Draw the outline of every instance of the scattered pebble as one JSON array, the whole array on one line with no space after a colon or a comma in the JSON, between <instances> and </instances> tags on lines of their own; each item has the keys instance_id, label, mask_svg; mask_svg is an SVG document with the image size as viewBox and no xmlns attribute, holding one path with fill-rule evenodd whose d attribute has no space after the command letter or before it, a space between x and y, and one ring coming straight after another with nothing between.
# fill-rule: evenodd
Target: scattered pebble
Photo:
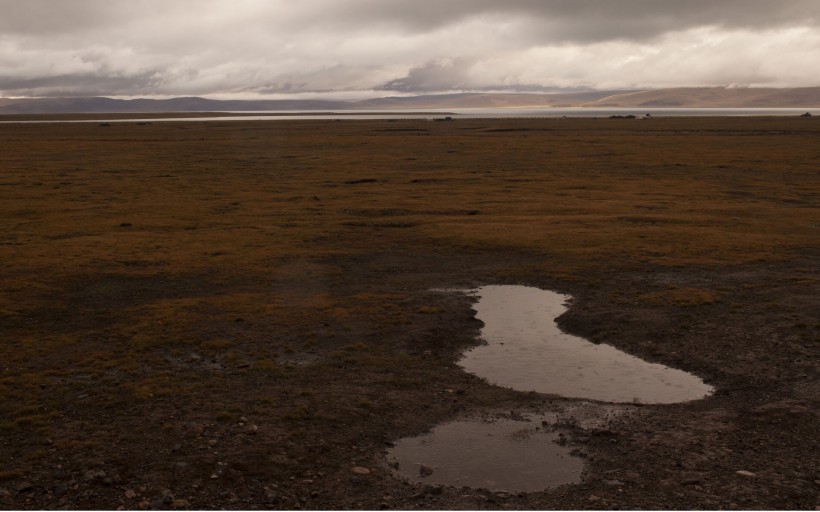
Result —
<instances>
[{"instance_id":1,"label":"scattered pebble","mask_svg":"<svg viewBox=\"0 0 820 512\"><path fill-rule=\"evenodd\" d=\"M632 482L636 482L640 480L640 474L637 472L632 471L628 471L624 473L624 476L626 480Z\"/></svg>"},{"instance_id":2,"label":"scattered pebble","mask_svg":"<svg viewBox=\"0 0 820 512\"><path fill-rule=\"evenodd\" d=\"M171 505L175 500L173 494L170 489L164 489L161 494L161 500L164 504L169 505Z\"/></svg>"},{"instance_id":3,"label":"scattered pebble","mask_svg":"<svg viewBox=\"0 0 820 512\"><path fill-rule=\"evenodd\" d=\"M351 468L351 472L357 475L368 475L372 472L371 471L370 469L358 466L354 466L356 467Z\"/></svg>"},{"instance_id":4,"label":"scattered pebble","mask_svg":"<svg viewBox=\"0 0 820 512\"><path fill-rule=\"evenodd\" d=\"M34 487L32 483L27 481L22 481L16 488L17 491L21 493L24 492L31 490Z\"/></svg>"},{"instance_id":5,"label":"scattered pebble","mask_svg":"<svg viewBox=\"0 0 820 512\"><path fill-rule=\"evenodd\" d=\"M137 495L135 491L131 489L127 489L124 493L125 498L129 499L133 499L136 498Z\"/></svg>"},{"instance_id":6,"label":"scattered pebble","mask_svg":"<svg viewBox=\"0 0 820 512\"><path fill-rule=\"evenodd\" d=\"M277 493L271 489L266 488L265 491L265 497L266 503L271 504L276 503L279 499L279 497Z\"/></svg>"},{"instance_id":7,"label":"scattered pebble","mask_svg":"<svg viewBox=\"0 0 820 512\"><path fill-rule=\"evenodd\" d=\"M422 477L426 477L431 475L434 471L432 467L422 464L419 467L419 473Z\"/></svg>"},{"instance_id":8,"label":"scattered pebble","mask_svg":"<svg viewBox=\"0 0 820 512\"><path fill-rule=\"evenodd\" d=\"M751 478L756 477L756 474L752 472L744 470L738 470L737 472L736 470L736 475Z\"/></svg>"},{"instance_id":9,"label":"scattered pebble","mask_svg":"<svg viewBox=\"0 0 820 512\"><path fill-rule=\"evenodd\" d=\"M59 483L52 488L52 492L55 498L61 498L67 494L69 489L68 485L65 483Z\"/></svg>"}]
</instances>

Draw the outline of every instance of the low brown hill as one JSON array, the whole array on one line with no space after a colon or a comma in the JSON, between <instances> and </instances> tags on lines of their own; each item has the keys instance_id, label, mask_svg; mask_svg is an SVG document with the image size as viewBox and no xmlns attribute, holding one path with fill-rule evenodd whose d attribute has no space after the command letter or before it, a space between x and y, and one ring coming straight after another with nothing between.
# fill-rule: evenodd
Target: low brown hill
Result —
<instances>
[{"instance_id":1,"label":"low brown hill","mask_svg":"<svg viewBox=\"0 0 820 512\"><path fill-rule=\"evenodd\" d=\"M690 108L707 107L763 108L770 107L820 107L820 87L796 88L732 88L714 87L712 88L674 88L617 94L604 98L581 104L585 107L686 107Z\"/></svg>"}]
</instances>

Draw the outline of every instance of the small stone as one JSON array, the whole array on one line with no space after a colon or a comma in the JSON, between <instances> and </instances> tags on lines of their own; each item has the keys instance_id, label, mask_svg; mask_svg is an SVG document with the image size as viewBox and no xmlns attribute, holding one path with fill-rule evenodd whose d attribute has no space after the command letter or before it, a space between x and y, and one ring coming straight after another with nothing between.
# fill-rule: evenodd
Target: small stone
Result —
<instances>
[{"instance_id":1,"label":"small stone","mask_svg":"<svg viewBox=\"0 0 820 512\"><path fill-rule=\"evenodd\" d=\"M125 498L129 499L133 499L136 498L137 494L134 490L130 489L127 489L124 493Z\"/></svg>"},{"instance_id":2,"label":"small stone","mask_svg":"<svg viewBox=\"0 0 820 512\"><path fill-rule=\"evenodd\" d=\"M419 467L419 473L422 477L426 477L432 475L434 471L432 467L422 464Z\"/></svg>"},{"instance_id":3,"label":"small stone","mask_svg":"<svg viewBox=\"0 0 820 512\"><path fill-rule=\"evenodd\" d=\"M217 479L218 477L219 476L215 473L213 473L210 475L210 479Z\"/></svg>"},{"instance_id":4,"label":"small stone","mask_svg":"<svg viewBox=\"0 0 820 512\"><path fill-rule=\"evenodd\" d=\"M623 486L624 484L622 481L613 479L612 480L606 479L604 480L603 481L604 485L611 486Z\"/></svg>"},{"instance_id":5,"label":"small stone","mask_svg":"<svg viewBox=\"0 0 820 512\"><path fill-rule=\"evenodd\" d=\"M371 471L370 469L358 466L354 466L356 467L351 468L351 472L357 475L368 475L372 472Z\"/></svg>"},{"instance_id":6,"label":"small stone","mask_svg":"<svg viewBox=\"0 0 820 512\"><path fill-rule=\"evenodd\" d=\"M756 474L752 472L744 470L738 470L735 475L751 478L756 477Z\"/></svg>"},{"instance_id":7,"label":"small stone","mask_svg":"<svg viewBox=\"0 0 820 512\"><path fill-rule=\"evenodd\" d=\"M27 481L22 481L16 488L17 492L26 492L33 489L33 487L34 487L32 483Z\"/></svg>"},{"instance_id":8,"label":"small stone","mask_svg":"<svg viewBox=\"0 0 820 512\"><path fill-rule=\"evenodd\" d=\"M172 508L176 509L185 508L189 508L190 504L188 500L182 499L174 499L172 503L171 504Z\"/></svg>"}]
</instances>

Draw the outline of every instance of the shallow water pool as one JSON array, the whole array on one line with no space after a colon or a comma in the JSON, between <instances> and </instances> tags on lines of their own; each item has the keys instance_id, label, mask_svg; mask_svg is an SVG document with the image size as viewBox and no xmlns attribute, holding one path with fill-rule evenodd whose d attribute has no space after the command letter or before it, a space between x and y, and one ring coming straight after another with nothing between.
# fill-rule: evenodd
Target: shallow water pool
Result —
<instances>
[{"instance_id":1,"label":"shallow water pool","mask_svg":"<svg viewBox=\"0 0 820 512\"><path fill-rule=\"evenodd\" d=\"M566 310L568 296L532 287L512 285L491 285L468 291L478 297L475 307L478 319L485 323L480 336L486 343L465 352L458 364L468 372L486 379L493 384L514 389L610 402L657 404L683 402L702 398L712 394L713 388L694 375L659 364L648 362L605 344L595 344L585 339L562 332L554 320Z\"/></svg>"},{"instance_id":2,"label":"shallow water pool","mask_svg":"<svg viewBox=\"0 0 820 512\"><path fill-rule=\"evenodd\" d=\"M455 421L437 426L429 434L402 439L389 451L388 460L399 467L395 471L404 478L431 484L484 488L496 491L535 491L564 484L578 483L583 469L583 459L570 455L570 448L559 444L561 436L557 433L544 428L540 418L523 417L518 419L470 420Z\"/></svg>"}]
</instances>

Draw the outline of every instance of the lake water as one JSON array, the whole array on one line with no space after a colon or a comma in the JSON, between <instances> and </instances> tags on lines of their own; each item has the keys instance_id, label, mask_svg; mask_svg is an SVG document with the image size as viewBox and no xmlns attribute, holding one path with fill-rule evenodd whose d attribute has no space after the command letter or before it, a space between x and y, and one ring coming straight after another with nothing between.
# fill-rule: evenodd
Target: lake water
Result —
<instances>
[{"instance_id":1,"label":"lake water","mask_svg":"<svg viewBox=\"0 0 820 512\"><path fill-rule=\"evenodd\" d=\"M401 110L397 111L352 110L332 112L300 111L229 112L213 117L191 117L159 118L146 114L144 118L134 119L112 119L103 114L94 119L74 120L56 120L0 121L0 123L44 123L48 122L117 123L195 121L203 122L224 121L324 120L373 120L430 119L451 116L455 119L514 118L608 117L614 115L635 115L639 117L649 114L653 117L707 117L782 116L793 117L809 112L815 115L820 115L820 109L814 108L598 108L569 107L565 108L486 108Z\"/></svg>"},{"instance_id":2,"label":"lake water","mask_svg":"<svg viewBox=\"0 0 820 512\"><path fill-rule=\"evenodd\" d=\"M566 310L567 296L527 286L493 285L471 291L479 298L474 306L478 319L485 323L479 335L486 343L465 352L459 363L466 371L486 379L492 384L513 389L609 402L654 404L683 402L702 398L712 393L713 388L694 375L635 357L606 344L595 344L585 339L562 332L554 320Z\"/></svg>"}]
</instances>

